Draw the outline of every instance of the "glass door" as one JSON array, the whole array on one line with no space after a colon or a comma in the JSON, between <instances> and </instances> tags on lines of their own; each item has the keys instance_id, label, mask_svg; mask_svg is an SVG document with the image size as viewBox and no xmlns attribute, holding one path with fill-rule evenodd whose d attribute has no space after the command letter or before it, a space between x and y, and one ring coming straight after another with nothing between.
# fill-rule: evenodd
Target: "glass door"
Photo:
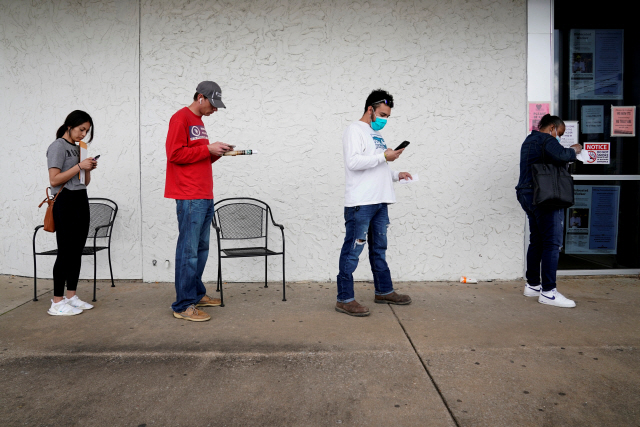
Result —
<instances>
[{"instance_id":1,"label":"glass door","mask_svg":"<svg viewBox=\"0 0 640 427\"><path fill-rule=\"evenodd\" d=\"M580 1L555 1L554 8L555 112L567 123L566 144L581 143L589 156L587 161L572 163L570 170L574 178L576 204L565 212L564 245L560 255L559 274L627 274L640 272L640 147L637 126L637 106L640 102L640 37L637 22L629 13L620 13L622 2L609 3L604 7L593 7L591 3Z\"/></svg>"}]
</instances>

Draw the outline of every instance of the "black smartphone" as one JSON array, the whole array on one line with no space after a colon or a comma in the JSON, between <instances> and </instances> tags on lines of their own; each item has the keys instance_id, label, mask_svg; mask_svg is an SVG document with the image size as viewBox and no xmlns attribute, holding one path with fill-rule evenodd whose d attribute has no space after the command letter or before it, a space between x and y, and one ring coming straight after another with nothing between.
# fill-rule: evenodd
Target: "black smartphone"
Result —
<instances>
[{"instance_id":1,"label":"black smartphone","mask_svg":"<svg viewBox=\"0 0 640 427\"><path fill-rule=\"evenodd\" d=\"M410 142L405 140L396 148L395 147L395 151L405 148L410 144Z\"/></svg>"},{"instance_id":2,"label":"black smartphone","mask_svg":"<svg viewBox=\"0 0 640 427\"><path fill-rule=\"evenodd\" d=\"M98 155L94 157L94 158L92 159L97 161L99 159L100 155Z\"/></svg>"}]
</instances>

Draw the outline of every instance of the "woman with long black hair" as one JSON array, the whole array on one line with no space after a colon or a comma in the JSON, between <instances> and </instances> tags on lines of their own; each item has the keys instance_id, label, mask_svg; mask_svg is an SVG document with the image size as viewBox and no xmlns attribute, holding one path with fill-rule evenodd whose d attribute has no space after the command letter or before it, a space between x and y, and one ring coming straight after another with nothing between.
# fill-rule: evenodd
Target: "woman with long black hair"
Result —
<instances>
[{"instance_id":1,"label":"woman with long black hair","mask_svg":"<svg viewBox=\"0 0 640 427\"><path fill-rule=\"evenodd\" d=\"M52 194L60 193L55 202L53 209L53 215L56 228L56 237L58 253L53 269L54 287L54 294L48 314L66 316L79 314L93 306L79 299L76 292L80 272L82 252L88 235L90 214L86 186L91 182L91 171L97 167L97 161L92 158L88 158L80 162L80 149L77 143L83 140L90 130L90 143L93 138L94 130L92 118L85 111L75 110L68 115L63 125L58 129L55 140L47 150L48 171ZM85 184L81 183L79 175L82 170L85 175ZM68 295L64 296L65 283Z\"/></svg>"}]
</instances>

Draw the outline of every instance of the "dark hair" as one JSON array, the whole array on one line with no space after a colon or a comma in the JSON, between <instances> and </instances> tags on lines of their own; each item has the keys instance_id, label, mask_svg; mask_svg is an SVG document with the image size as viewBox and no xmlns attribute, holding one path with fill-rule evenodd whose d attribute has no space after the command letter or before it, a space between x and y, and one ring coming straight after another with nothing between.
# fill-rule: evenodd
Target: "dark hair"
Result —
<instances>
[{"instance_id":1,"label":"dark hair","mask_svg":"<svg viewBox=\"0 0 640 427\"><path fill-rule=\"evenodd\" d=\"M79 110L75 110L69 114L66 118L64 123L58 130L56 134L56 138L61 138L66 132L70 128L74 128L88 122L90 123L90 139L86 142L91 142L93 138L94 134L94 125L91 116L87 113L83 111Z\"/></svg>"},{"instance_id":2,"label":"dark hair","mask_svg":"<svg viewBox=\"0 0 640 427\"><path fill-rule=\"evenodd\" d=\"M383 103L392 108L394 107L393 96L386 91L381 89L377 89L372 91L368 97L367 97L364 109L364 112L366 112L369 106L374 106L375 111L375 105L380 104L378 103Z\"/></svg>"},{"instance_id":3,"label":"dark hair","mask_svg":"<svg viewBox=\"0 0 640 427\"><path fill-rule=\"evenodd\" d=\"M198 98L198 95L201 95L197 92L196 92L193 97L193 99L195 102Z\"/></svg>"},{"instance_id":4,"label":"dark hair","mask_svg":"<svg viewBox=\"0 0 640 427\"><path fill-rule=\"evenodd\" d=\"M538 124L538 130L541 130L548 127L548 126L553 125L557 128L561 126L565 126L565 124L562 119L561 119L557 116L552 116L549 114L545 114L540 120Z\"/></svg>"}]
</instances>

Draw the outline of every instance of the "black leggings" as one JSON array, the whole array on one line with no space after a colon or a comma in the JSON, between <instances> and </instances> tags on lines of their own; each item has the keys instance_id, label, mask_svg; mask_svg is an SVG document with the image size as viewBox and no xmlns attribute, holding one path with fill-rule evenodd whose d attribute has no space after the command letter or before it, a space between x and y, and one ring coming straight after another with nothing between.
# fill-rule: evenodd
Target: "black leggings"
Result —
<instances>
[{"instance_id":1,"label":"black leggings","mask_svg":"<svg viewBox=\"0 0 640 427\"><path fill-rule=\"evenodd\" d=\"M87 192L86 190L73 190L63 189L56 200L53 209L53 214L56 230L56 237L58 253L53 269L54 287L54 297L60 297L64 295L65 281L68 291L76 291L81 265L82 252L85 245L89 228L90 215Z\"/></svg>"}]
</instances>

